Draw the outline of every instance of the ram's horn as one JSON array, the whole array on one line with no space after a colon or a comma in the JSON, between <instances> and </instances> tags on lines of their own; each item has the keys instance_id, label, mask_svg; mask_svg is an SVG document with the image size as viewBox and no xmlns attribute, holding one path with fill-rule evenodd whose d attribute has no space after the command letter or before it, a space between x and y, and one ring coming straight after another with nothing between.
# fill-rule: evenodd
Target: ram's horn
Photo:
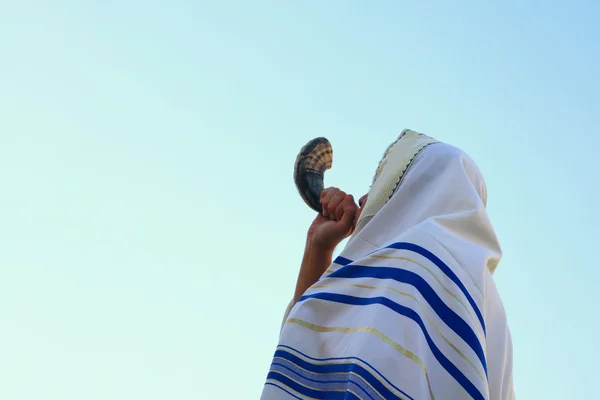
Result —
<instances>
[{"instance_id":1,"label":"ram's horn","mask_svg":"<svg viewBox=\"0 0 600 400\"><path fill-rule=\"evenodd\" d=\"M308 142L300 151L297 157L294 169L294 181L299 192L306 204L314 210L320 213L322 209L320 202L320 195L324 188L324 172L332 167L333 153L331 144L326 138L320 137Z\"/></svg>"}]
</instances>

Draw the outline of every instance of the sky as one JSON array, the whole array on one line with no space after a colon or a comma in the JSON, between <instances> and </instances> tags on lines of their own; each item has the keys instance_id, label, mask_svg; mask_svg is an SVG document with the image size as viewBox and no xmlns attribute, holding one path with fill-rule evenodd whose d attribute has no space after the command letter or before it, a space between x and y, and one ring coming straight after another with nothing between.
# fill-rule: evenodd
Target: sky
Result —
<instances>
[{"instance_id":1,"label":"sky","mask_svg":"<svg viewBox=\"0 0 600 400\"><path fill-rule=\"evenodd\" d=\"M282 315L292 295L308 227L315 215L302 201L292 182L293 161L302 145L316 136L326 136L334 147L334 164L324 182L358 196L366 192L383 151L407 127L464 149L477 162L487 181L489 214L505 254L495 275L513 337L515 390L519 399L582 399L595 393L599 334L597 287L600 274L595 257L600 223L598 164L600 101L600 4L592 1L418 2L396 1L150 1L0 0L0 398L4 400L258 399L276 346Z\"/></svg>"}]
</instances>

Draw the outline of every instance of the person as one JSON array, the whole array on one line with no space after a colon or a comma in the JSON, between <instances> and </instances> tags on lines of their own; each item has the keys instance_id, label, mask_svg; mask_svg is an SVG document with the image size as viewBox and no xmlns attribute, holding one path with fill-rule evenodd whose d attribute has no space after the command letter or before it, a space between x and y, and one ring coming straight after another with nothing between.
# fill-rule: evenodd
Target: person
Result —
<instances>
[{"instance_id":1,"label":"person","mask_svg":"<svg viewBox=\"0 0 600 400\"><path fill-rule=\"evenodd\" d=\"M305 251L292 300L286 311L278 343L262 394L261 400L292 399L514 399L512 372L512 344L504 309L492 277L502 255L499 243L486 212L487 193L484 180L474 161L461 150L414 131L406 130L387 149L378 167L370 190L356 205L353 196L337 188L327 188L321 195L322 213L317 216L308 230ZM348 242L338 257L332 261L335 246L348 237Z\"/></svg>"}]
</instances>

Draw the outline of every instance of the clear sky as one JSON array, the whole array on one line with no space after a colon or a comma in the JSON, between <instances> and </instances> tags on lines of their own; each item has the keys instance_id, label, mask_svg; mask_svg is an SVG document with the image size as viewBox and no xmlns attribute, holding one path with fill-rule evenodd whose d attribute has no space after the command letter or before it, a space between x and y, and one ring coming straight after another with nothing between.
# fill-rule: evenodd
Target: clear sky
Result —
<instances>
[{"instance_id":1,"label":"clear sky","mask_svg":"<svg viewBox=\"0 0 600 400\"><path fill-rule=\"evenodd\" d=\"M0 398L4 400L258 399L277 340L282 313L292 295L307 228L314 216L296 193L292 177L293 162L300 147L312 137L327 136L334 146L334 165L325 182L360 196L367 190L381 154L405 127L420 131L464 149L477 161L488 183L490 214L505 252L495 277L507 311L514 342L516 392L520 399L585 399L595 393L599 349L598 288L599 165L600 72L600 3L575 1L436 2L368 1L49 1L0 1Z\"/></svg>"}]
</instances>

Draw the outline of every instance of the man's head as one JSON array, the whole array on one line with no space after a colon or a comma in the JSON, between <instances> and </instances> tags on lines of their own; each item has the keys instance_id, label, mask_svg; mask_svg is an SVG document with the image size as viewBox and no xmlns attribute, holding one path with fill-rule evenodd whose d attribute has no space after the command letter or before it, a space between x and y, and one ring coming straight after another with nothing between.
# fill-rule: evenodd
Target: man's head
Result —
<instances>
[{"instance_id":1,"label":"man's head","mask_svg":"<svg viewBox=\"0 0 600 400\"><path fill-rule=\"evenodd\" d=\"M402 183L404 177L410 168L417 155L426 147L436 142L435 140L425 135L409 130L404 130L397 140L392 143L385 151L375 173L372 184L369 191L369 196L364 196L360 199L365 201L360 204L360 212L355 220L356 228L353 234L357 235L366 225L386 204Z\"/></svg>"}]
</instances>

